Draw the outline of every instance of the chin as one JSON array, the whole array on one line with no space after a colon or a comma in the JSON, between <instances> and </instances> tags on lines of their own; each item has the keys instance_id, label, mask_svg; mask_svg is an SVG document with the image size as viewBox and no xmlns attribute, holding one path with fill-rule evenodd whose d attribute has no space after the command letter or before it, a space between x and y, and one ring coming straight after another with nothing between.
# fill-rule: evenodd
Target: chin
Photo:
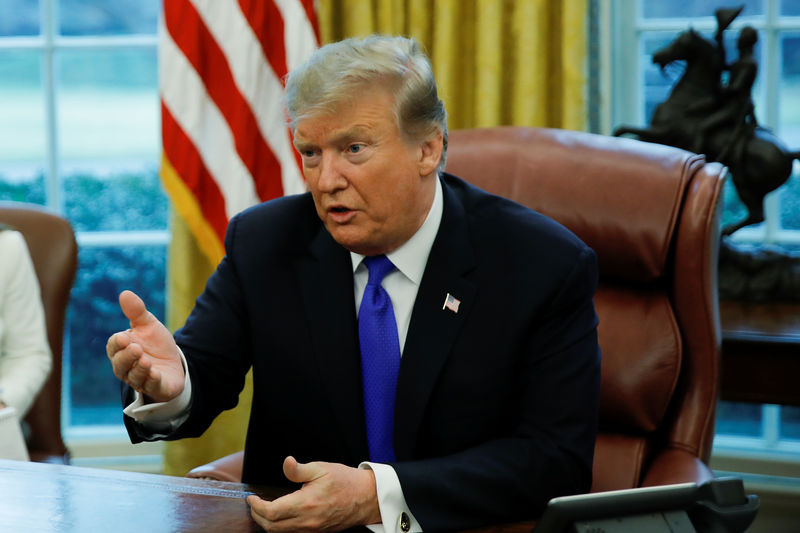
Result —
<instances>
[{"instance_id":1,"label":"chin","mask_svg":"<svg viewBox=\"0 0 800 533\"><path fill-rule=\"evenodd\" d=\"M349 251L365 255L368 255L361 251L370 247L365 245L364 241L346 231L341 231L341 228L337 228L332 231L328 228L329 233L337 243Z\"/></svg>"},{"instance_id":2,"label":"chin","mask_svg":"<svg viewBox=\"0 0 800 533\"><path fill-rule=\"evenodd\" d=\"M393 249L385 243L375 242L375 236L351 225L339 226L326 224L326 228L334 240L340 245L349 251L363 255L368 256L383 254L387 253Z\"/></svg>"},{"instance_id":3,"label":"chin","mask_svg":"<svg viewBox=\"0 0 800 533\"><path fill-rule=\"evenodd\" d=\"M343 247L349 251L367 256L376 255L386 253L386 250L373 244L360 239L348 238L332 233L334 240Z\"/></svg>"}]
</instances>

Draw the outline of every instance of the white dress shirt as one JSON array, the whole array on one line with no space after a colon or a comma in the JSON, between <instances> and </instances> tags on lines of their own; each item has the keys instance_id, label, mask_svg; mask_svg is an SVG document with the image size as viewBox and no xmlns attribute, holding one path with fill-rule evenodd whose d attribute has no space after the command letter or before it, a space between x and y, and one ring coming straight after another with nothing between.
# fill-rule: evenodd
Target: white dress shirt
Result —
<instances>
[{"instance_id":1,"label":"white dress shirt","mask_svg":"<svg viewBox=\"0 0 800 533\"><path fill-rule=\"evenodd\" d=\"M433 202L425 221L418 231L405 243L387 256L394 265L396 269L385 276L381 284L390 296L397 326L401 355L404 348L413 307L431 249L440 225L443 211L443 195L440 181L436 178L436 188ZM389 533L402 532L399 525L402 516L405 512L411 525L409 532L423 531L406 504L399 480L393 468L388 465L369 462L363 462L359 467L372 469L375 474L378 497L382 520L382 526L368 526L372 531ZM354 286L357 313L368 281L369 271L363 263L364 256L351 252L354 271Z\"/></svg>"},{"instance_id":2,"label":"white dress shirt","mask_svg":"<svg viewBox=\"0 0 800 533\"><path fill-rule=\"evenodd\" d=\"M14 408L21 419L25 416L48 376L52 366L52 358L47 336L44 313L38 282L24 237L18 231L4 230L0 232L0 401Z\"/></svg>"},{"instance_id":3,"label":"white dress shirt","mask_svg":"<svg viewBox=\"0 0 800 533\"><path fill-rule=\"evenodd\" d=\"M434 200L423 224L408 241L387 256L396 268L384 277L382 285L390 296L397 325L401 355L405 344L413 307L430 252L439 229L443 212L443 195L441 182L436 178ZM407 532L422 532L421 527L407 506L396 472L390 465L363 461L358 467L373 470L376 480L377 495L383 524L368 526L371 531L389 533L405 533L399 525L404 517L411 522ZM140 395L136 392L134 402L125 408L124 413L157 432L157 436L166 436L186 420L191 397L191 384L187 371L184 390L179 397L164 403L144 404ZM368 270L363 263L364 256L351 251L351 259L353 264L356 313L358 313L368 279Z\"/></svg>"}]
</instances>

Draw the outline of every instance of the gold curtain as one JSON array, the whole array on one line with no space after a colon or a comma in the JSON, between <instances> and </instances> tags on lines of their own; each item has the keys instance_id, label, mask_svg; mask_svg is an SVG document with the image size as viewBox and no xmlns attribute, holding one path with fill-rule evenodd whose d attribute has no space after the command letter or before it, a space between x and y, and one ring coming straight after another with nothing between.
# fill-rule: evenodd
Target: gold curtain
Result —
<instances>
[{"instance_id":1,"label":"gold curtain","mask_svg":"<svg viewBox=\"0 0 800 533\"><path fill-rule=\"evenodd\" d=\"M451 129L508 125L542 126L582 130L586 123L585 74L587 0L319 0L318 7L321 34L325 42L373 33L400 34L413 37L421 43L431 58L441 97L445 101Z\"/></svg>"},{"instance_id":2,"label":"gold curtain","mask_svg":"<svg viewBox=\"0 0 800 533\"><path fill-rule=\"evenodd\" d=\"M317 7L323 43L376 33L408 35L418 40L431 58L442 98L447 105L449 129L511 125L538 126L582 130L586 124L586 26L587 0L319 0ZM202 437L166 443L163 469L167 474L182 475L192 468L243 448L252 392L252 382L249 376L237 408L222 414ZM192 237L185 223L176 216L173 223L169 257L168 302L168 325L173 331L183 323L213 268Z\"/></svg>"}]
</instances>

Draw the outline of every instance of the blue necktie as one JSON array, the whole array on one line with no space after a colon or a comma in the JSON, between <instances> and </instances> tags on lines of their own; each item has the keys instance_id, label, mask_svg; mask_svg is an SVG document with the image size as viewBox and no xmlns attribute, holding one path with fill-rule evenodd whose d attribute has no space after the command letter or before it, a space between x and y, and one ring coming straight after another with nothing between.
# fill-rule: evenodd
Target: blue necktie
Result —
<instances>
[{"instance_id":1,"label":"blue necktie","mask_svg":"<svg viewBox=\"0 0 800 533\"><path fill-rule=\"evenodd\" d=\"M395 460L393 441L394 410L397 379L400 363L400 353L396 322L390 297L381 284L384 277L395 268L385 255L364 258L364 262L369 271L369 279L360 305L358 321L361 356L364 408L370 460L376 462L390 462Z\"/></svg>"}]
</instances>

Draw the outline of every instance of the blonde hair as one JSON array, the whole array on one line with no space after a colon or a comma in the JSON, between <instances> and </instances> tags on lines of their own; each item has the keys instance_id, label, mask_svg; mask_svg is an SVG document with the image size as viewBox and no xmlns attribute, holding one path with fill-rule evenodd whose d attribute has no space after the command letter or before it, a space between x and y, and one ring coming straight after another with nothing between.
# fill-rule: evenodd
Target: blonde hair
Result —
<instances>
[{"instance_id":1,"label":"blonde hair","mask_svg":"<svg viewBox=\"0 0 800 533\"><path fill-rule=\"evenodd\" d=\"M394 94L394 113L398 128L407 142L424 141L441 130L443 137L443 151L438 170L444 169L447 144L447 117L444 104L439 98L430 62L414 39L397 36L373 35L365 38L351 38L326 45L316 50L306 62L289 73L286 83L285 98L290 127L293 132L299 121L314 115L334 113L340 104L351 99L367 86L383 86Z\"/></svg>"}]
</instances>

